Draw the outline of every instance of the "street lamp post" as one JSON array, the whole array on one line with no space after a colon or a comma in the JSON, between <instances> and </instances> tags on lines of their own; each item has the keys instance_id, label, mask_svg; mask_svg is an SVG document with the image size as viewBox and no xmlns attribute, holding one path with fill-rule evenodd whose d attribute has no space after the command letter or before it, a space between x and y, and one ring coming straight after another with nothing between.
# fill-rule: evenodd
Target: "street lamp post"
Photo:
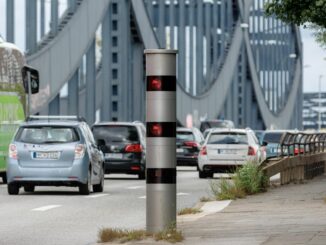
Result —
<instances>
[{"instance_id":1,"label":"street lamp post","mask_svg":"<svg viewBox=\"0 0 326 245\"><path fill-rule=\"evenodd\" d=\"M319 130L320 132L322 123L321 118L321 108L322 110L321 105L321 82L323 75L320 75L319 78L319 88L318 103L318 109L319 107L318 112L318 132Z\"/></svg>"}]
</instances>

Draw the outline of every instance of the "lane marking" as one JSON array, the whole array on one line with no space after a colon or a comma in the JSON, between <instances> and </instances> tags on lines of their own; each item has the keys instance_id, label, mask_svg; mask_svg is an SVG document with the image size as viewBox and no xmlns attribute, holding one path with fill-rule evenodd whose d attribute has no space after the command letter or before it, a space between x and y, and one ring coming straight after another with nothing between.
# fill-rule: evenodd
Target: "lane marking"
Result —
<instances>
[{"instance_id":1,"label":"lane marking","mask_svg":"<svg viewBox=\"0 0 326 245\"><path fill-rule=\"evenodd\" d=\"M138 198L140 199L146 199L146 196L142 196L140 197Z\"/></svg>"},{"instance_id":2,"label":"lane marking","mask_svg":"<svg viewBox=\"0 0 326 245\"><path fill-rule=\"evenodd\" d=\"M142 186L130 186L132 187L128 187L125 189L135 190L136 189L140 189L144 187Z\"/></svg>"},{"instance_id":3,"label":"lane marking","mask_svg":"<svg viewBox=\"0 0 326 245\"><path fill-rule=\"evenodd\" d=\"M48 206L44 206L37 208L31 210L34 211L41 211L41 212L50 210L56 208L63 206L61 205L46 205Z\"/></svg>"},{"instance_id":4,"label":"lane marking","mask_svg":"<svg viewBox=\"0 0 326 245\"><path fill-rule=\"evenodd\" d=\"M97 198L105 196L108 196L110 194L97 194L93 195L86 196L83 198Z\"/></svg>"},{"instance_id":5,"label":"lane marking","mask_svg":"<svg viewBox=\"0 0 326 245\"><path fill-rule=\"evenodd\" d=\"M191 194L187 193L179 192L178 194L177 192L177 196L187 196Z\"/></svg>"}]
</instances>

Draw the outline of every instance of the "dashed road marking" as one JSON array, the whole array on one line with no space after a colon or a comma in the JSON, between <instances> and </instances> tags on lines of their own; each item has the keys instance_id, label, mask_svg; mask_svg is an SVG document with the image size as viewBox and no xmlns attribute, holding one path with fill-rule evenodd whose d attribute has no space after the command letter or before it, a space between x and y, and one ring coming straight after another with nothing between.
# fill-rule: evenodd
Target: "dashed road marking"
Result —
<instances>
[{"instance_id":1,"label":"dashed road marking","mask_svg":"<svg viewBox=\"0 0 326 245\"><path fill-rule=\"evenodd\" d=\"M46 211L56 208L63 206L61 205L46 205L48 206L44 206L37 208L31 210L33 211Z\"/></svg>"},{"instance_id":2,"label":"dashed road marking","mask_svg":"<svg viewBox=\"0 0 326 245\"><path fill-rule=\"evenodd\" d=\"M97 194L93 195L86 196L83 198L97 198L107 196L110 194Z\"/></svg>"},{"instance_id":3,"label":"dashed road marking","mask_svg":"<svg viewBox=\"0 0 326 245\"><path fill-rule=\"evenodd\" d=\"M141 199L146 199L146 196L140 196L142 197L138 197Z\"/></svg>"},{"instance_id":4,"label":"dashed road marking","mask_svg":"<svg viewBox=\"0 0 326 245\"><path fill-rule=\"evenodd\" d=\"M130 186L132 187L128 187L125 189L135 190L136 189L140 189L144 187L142 186Z\"/></svg>"},{"instance_id":5,"label":"dashed road marking","mask_svg":"<svg viewBox=\"0 0 326 245\"><path fill-rule=\"evenodd\" d=\"M191 194L187 193L179 192L178 194L177 192L177 196L187 196Z\"/></svg>"}]
</instances>

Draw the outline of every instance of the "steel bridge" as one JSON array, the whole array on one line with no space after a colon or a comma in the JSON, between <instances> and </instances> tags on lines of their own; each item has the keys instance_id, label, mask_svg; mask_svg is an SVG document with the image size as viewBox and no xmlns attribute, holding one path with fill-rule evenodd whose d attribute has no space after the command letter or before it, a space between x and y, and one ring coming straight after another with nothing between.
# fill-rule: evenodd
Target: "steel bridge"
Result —
<instances>
[{"instance_id":1,"label":"steel bridge","mask_svg":"<svg viewBox=\"0 0 326 245\"><path fill-rule=\"evenodd\" d=\"M26 29L25 43L28 63L39 70L42 83L40 94L33 96L33 112L44 114L77 114L85 117L90 124L97 120L129 121L145 119L145 102L144 49L151 48L178 49L177 119L185 126L187 119L192 118L194 125L198 125L200 120L221 118L233 120L238 127L250 127L256 129L273 128L302 128L302 44L298 26L288 25L273 17L266 17L263 10L266 0L95 0L28 0L25 4L25 28L17 24L17 5L23 1L6 0L6 9L6 33L0 33L10 42L16 42L17 28Z\"/></svg>"}]
</instances>

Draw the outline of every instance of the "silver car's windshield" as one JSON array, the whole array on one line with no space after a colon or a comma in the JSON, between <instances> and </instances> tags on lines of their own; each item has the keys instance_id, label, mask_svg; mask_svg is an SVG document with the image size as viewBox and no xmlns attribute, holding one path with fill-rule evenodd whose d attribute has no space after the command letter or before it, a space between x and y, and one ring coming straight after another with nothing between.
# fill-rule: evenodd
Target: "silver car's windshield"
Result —
<instances>
[{"instance_id":1,"label":"silver car's windshield","mask_svg":"<svg viewBox=\"0 0 326 245\"><path fill-rule=\"evenodd\" d=\"M243 133L231 132L222 132L220 133L212 133L209 138L207 144L248 144L248 142L247 135Z\"/></svg>"},{"instance_id":2,"label":"silver car's windshield","mask_svg":"<svg viewBox=\"0 0 326 245\"><path fill-rule=\"evenodd\" d=\"M20 128L16 137L15 140L20 142L34 144L38 144L59 143L67 143L79 141L79 137L75 129L71 127L53 126L36 126L34 127L24 127Z\"/></svg>"}]
</instances>

